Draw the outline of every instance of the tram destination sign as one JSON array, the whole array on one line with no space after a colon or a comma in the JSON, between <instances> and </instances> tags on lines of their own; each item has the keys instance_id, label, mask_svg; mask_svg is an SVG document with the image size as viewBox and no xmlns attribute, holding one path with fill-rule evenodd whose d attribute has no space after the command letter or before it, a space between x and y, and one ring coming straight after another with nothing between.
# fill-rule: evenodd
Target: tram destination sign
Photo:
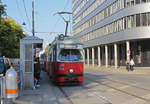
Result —
<instances>
[{"instance_id":1,"label":"tram destination sign","mask_svg":"<svg viewBox=\"0 0 150 104\"><path fill-rule=\"evenodd\" d=\"M82 49L84 47L82 45L78 44L62 44L61 43L60 48L73 49Z\"/></svg>"}]
</instances>

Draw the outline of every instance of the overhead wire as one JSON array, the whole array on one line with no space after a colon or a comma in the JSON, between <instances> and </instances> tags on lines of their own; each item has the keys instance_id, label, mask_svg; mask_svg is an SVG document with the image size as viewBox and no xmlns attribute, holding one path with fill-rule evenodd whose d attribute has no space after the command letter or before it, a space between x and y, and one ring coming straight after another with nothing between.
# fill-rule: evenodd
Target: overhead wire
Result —
<instances>
[{"instance_id":1,"label":"overhead wire","mask_svg":"<svg viewBox=\"0 0 150 104\"><path fill-rule=\"evenodd\" d=\"M10 16L7 14L7 17L11 18L14 22L15 21L16 24L22 25L20 24L16 21L15 20L15 19ZM25 27L24 28L25 30L31 33L33 33Z\"/></svg>"},{"instance_id":2,"label":"overhead wire","mask_svg":"<svg viewBox=\"0 0 150 104\"><path fill-rule=\"evenodd\" d=\"M55 31L55 29L57 25L60 20L60 17L56 22L53 28L52 27L52 31ZM65 10L70 0L67 0L66 4L62 10L63 12Z\"/></svg>"},{"instance_id":3,"label":"overhead wire","mask_svg":"<svg viewBox=\"0 0 150 104\"><path fill-rule=\"evenodd\" d=\"M20 17L23 21L24 24L25 20L26 19L24 19L22 14L21 11L20 7L19 6L18 0L16 0L16 2L18 13ZM24 27L23 27L26 31L31 32L29 29L30 29L30 26L28 30L28 28Z\"/></svg>"},{"instance_id":4,"label":"overhead wire","mask_svg":"<svg viewBox=\"0 0 150 104\"><path fill-rule=\"evenodd\" d=\"M23 1L23 3L25 11L26 16L30 27L31 27L30 20L28 16L26 7L25 2L24 0Z\"/></svg>"},{"instance_id":5,"label":"overhead wire","mask_svg":"<svg viewBox=\"0 0 150 104\"><path fill-rule=\"evenodd\" d=\"M19 14L20 18L22 18L23 22L25 22L22 14L20 10L21 10L19 6L18 0L16 0L17 9Z\"/></svg>"}]
</instances>

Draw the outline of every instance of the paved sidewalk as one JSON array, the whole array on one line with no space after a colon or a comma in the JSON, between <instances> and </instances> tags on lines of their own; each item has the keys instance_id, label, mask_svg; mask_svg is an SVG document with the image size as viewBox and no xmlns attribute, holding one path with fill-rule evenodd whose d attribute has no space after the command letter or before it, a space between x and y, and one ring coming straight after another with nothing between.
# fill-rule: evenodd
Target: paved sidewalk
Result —
<instances>
[{"instance_id":1,"label":"paved sidewalk","mask_svg":"<svg viewBox=\"0 0 150 104\"><path fill-rule=\"evenodd\" d=\"M116 69L114 67L110 67L106 68L105 66L97 67L99 66L93 66L89 65L91 66L85 65L84 67L85 71L86 69L97 70L102 70L103 71L116 73L121 74L150 74L150 67L134 67L134 70L132 71L127 71L126 67L120 67Z\"/></svg>"},{"instance_id":2,"label":"paved sidewalk","mask_svg":"<svg viewBox=\"0 0 150 104\"><path fill-rule=\"evenodd\" d=\"M42 72L41 75L42 73L41 77L42 76L40 87L35 89L36 90L24 90L23 94L21 95L23 96L21 96L15 100L14 99L14 104L68 104L68 103L65 98L64 95L62 95L57 87L50 83L49 79L48 81L48 77L46 73L47 72Z\"/></svg>"}]
</instances>

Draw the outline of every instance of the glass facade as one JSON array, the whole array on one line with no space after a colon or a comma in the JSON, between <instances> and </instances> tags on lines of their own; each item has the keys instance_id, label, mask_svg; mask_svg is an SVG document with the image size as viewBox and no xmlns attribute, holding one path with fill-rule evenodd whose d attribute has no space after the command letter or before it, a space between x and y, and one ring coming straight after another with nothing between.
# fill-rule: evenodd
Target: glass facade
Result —
<instances>
[{"instance_id":1,"label":"glass facade","mask_svg":"<svg viewBox=\"0 0 150 104\"><path fill-rule=\"evenodd\" d=\"M150 40L146 39L148 40L143 40L135 41L131 42L131 58L133 58L135 62L135 65L139 67L144 67L142 66L149 67L150 65L150 50L149 43L150 45Z\"/></svg>"},{"instance_id":2,"label":"glass facade","mask_svg":"<svg viewBox=\"0 0 150 104\"><path fill-rule=\"evenodd\" d=\"M140 4L150 2L150 0L142 0L144 1L140 0L117 0L114 2L106 8L105 9L101 11L97 14L81 25L75 29L73 31L73 35L76 35L82 31L92 26L97 24L97 23L110 16L122 9L125 8L138 4ZM97 0L88 8L75 19L73 23L73 27L75 25L84 19L85 15L86 16L93 11L105 1L106 0L102 0L104 1L99 4L100 5L95 6L99 0ZM91 10L87 10L91 12L87 13L84 14L84 12L86 12L87 9L89 9ZM93 7L92 10L90 7L92 7L92 5L95 5ZM131 27L130 25L129 28Z\"/></svg>"},{"instance_id":3,"label":"glass facade","mask_svg":"<svg viewBox=\"0 0 150 104\"><path fill-rule=\"evenodd\" d=\"M89 40L96 39L98 37L106 35L117 32L122 31L126 29L129 29L141 26L149 26L150 24L150 12L146 13L140 14L137 14L125 17L111 23L93 31L81 36L80 39L80 41L84 42Z\"/></svg>"},{"instance_id":4,"label":"glass facade","mask_svg":"<svg viewBox=\"0 0 150 104\"><path fill-rule=\"evenodd\" d=\"M146 26L147 24L147 18L146 13L142 13L141 16L141 24L142 26Z\"/></svg>"},{"instance_id":5,"label":"glass facade","mask_svg":"<svg viewBox=\"0 0 150 104\"><path fill-rule=\"evenodd\" d=\"M80 20L87 16L89 14L93 11L99 6L105 2L107 0L96 0L92 3L93 4L89 6L86 10L81 13L79 17L76 17L78 18L74 20L73 25L73 26L79 22L80 22ZM77 8L74 12L73 10L73 16L75 16L82 8L81 7L78 11L78 12L76 12ZM80 3L80 6L78 8L82 5Z\"/></svg>"},{"instance_id":6,"label":"glass facade","mask_svg":"<svg viewBox=\"0 0 150 104\"><path fill-rule=\"evenodd\" d=\"M140 26L140 14L136 14L136 27Z\"/></svg>"},{"instance_id":7,"label":"glass facade","mask_svg":"<svg viewBox=\"0 0 150 104\"><path fill-rule=\"evenodd\" d=\"M139 28L142 29L142 27L146 27L150 26L150 11L149 11L144 8L144 12L137 12L138 10L134 13L130 14L126 14L126 15L127 16L118 18L117 20L113 18L113 15L119 11L124 9L125 8L129 8L129 9L134 6L136 7L141 6L144 4L149 5L150 0L117 0L113 2L102 10L93 16L88 18L87 19L86 21L81 24L79 24L80 22L84 20L87 15L98 10L95 8L97 8L103 4L103 3L108 2L107 0L103 0L104 1L96 5L96 1L97 2L102 0L96 0L92 4L75 19L74 22L73 26L75 27L73 30L73 35L77 36L80 41L87 44L89 43L92 44L90 48L89 46L91 45L87 45L89 48L90 52L89 58L90 62L91 65L92 63L92 50L91 48L95 47L94 50L95 60L95 64L98 64L98 54L96 54L98 49L97 48L99 45L101 48L101 55L100 53L101 59L100 58L101 62L102 65L106 65L106 57L105 44L101 43L101 41L99 44L97 38L102 39L99 37L109 37L109 35L113 37L112 34L116 36L115 33L128 30L135 28ZM145 38L145 39L142 38L130 40L126 39L129 41L130 46L129 47L131 52L130 57L134 59L135 61L135 65L143 67L144 66L150 66L150 49L148 45L150 44L150 40ZM127 57L127 53L126 46L127 48L126 40L122 41L118 41L116 42L117 46L117 58L118 66L125 66L125 64ZM108 47L108 65L113 66L114 66L115 62L114 61L114 43L112 43L106 44ZM106 18L111 21L109 22L105 21L107 20ZM96 39L97 43L95 44L94 42ZM104 20L105 24L102 24ZM80 12L77 12L75 15ZM112 17L112 20L109 19ZM86 29L87 30L89 31L87 33ZM81 7L81 9L79 11L83 9ZM86 54L86 58L87 60L87 56ZM142 31L143 30L139 31L142 32ZM131 35L133 34L128 34Z\"/></svg>"}]
</instances>

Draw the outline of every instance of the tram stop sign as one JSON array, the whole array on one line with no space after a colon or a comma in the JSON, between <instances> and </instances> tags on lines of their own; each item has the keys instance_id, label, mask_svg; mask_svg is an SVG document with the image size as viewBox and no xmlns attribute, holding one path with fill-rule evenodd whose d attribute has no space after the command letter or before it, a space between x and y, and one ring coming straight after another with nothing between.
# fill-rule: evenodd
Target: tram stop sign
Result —
<instances>
[{"instance_id":1,"label":"tram stop sign","mask_svg":"<svg viewBox=\"0 0 150 104\"><path fill-rule=\"evenodd\" d=\"M131 53L131 51L129 50L127 50L127 55L130 55Z\"/></svg>"},{"instance_id":2,"label":"tram stop sign","mask_svg":"<svg viewBox=\"0 0 150 104\"><path fill-rule=\"evenodd\" d=\"M36 48L36 57L40 57L39 56L41 49L42 48Z\"/></svg>"}]
</instances>

